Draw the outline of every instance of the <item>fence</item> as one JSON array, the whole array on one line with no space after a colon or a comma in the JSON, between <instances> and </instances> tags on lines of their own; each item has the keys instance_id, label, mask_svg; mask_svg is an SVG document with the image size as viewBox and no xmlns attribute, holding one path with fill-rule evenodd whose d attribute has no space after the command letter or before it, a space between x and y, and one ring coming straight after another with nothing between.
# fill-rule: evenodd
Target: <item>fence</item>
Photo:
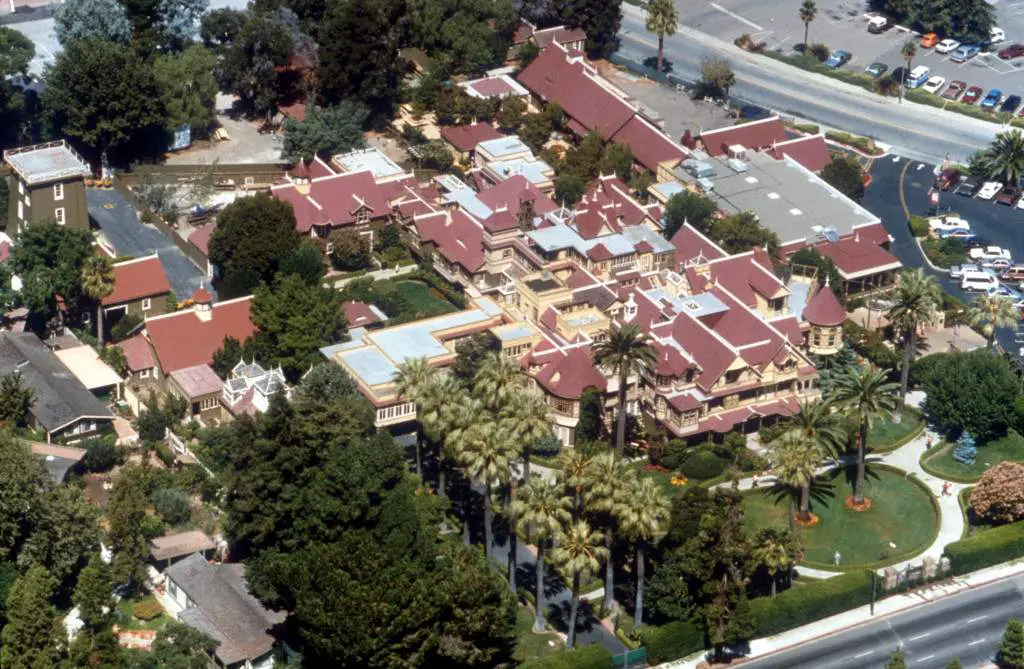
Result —
<instances>
[{"instance_id":1,"label":"fence","mask_svg":"<svg viewBox=\"0 0 1024 669\"><path fill-rule=\"evenodd\" d=\"M639 648L634 650L629 650L623 653L613 656L613 666L617 669L631 669L635 667L642 667L646 665L646 648Z\"/></svg>"},{"instance_id":2,"label":"fence","mask_svg":"<svg viewBox=\"0 0 1024 669\"><path fill-rule=\"evenodd\" d=\"M257 188L267 188L286 174L284 163L223 164L215 162L208 164L173 164L137 165L127 172L119 174L122 178L130 181L136 179L151 179L158 182L177 182L193 180L211 175L216 182L224 182L231 181L240 187Z\"/></svg>"}]
</instances>

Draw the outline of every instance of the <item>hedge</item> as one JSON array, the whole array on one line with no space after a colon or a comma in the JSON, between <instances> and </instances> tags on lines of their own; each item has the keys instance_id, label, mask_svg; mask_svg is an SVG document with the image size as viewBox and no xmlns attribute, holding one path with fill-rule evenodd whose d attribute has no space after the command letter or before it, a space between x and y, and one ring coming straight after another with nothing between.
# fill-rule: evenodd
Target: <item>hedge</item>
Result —
<instances>
[{"instance_id":1,"label":"hedge","mask_svg":"<svg viewBox=\"0 0 1024 669\"><path fill-rule=\"evenodd\" d=\"M1024 550L1024 520L988 530L970 537L946 545L944 552L950 561L952 574L959 575L1022 557Z\"/></svg>"},{"instance_id":2,"label":"hedge","mask_svg":"<svg viewBox=\"0 0 1024 669\"><path fill-rule=\"evenodd\" d=\"M153 442L154 449L157 455L164 464L169 467L173 466L176 460L176 456L170 447L165 443L161 441Z\"/></svg>"},{"instance_id":3,"label":"hedge","mask_svg":"<svg viewBox=\"0 0 1024 669\"><path fill-rule=\"evenodd\" d=\"M551 655L543 659L520 665L519 669L613 669L613 658L607 649L597 645L589 645L568 651Z\"/></svg>"},{"instance_id":4,"label":"hedge","mask_svg":"<svg viewBox=\"0 0 1024 669\"><path fill-rule=\"evenodd\" d=\"M784 591L775 598L757 598L750 601L750 608L755 624L754 638L770 636L870 603L872 578L870 570L859 570Z\"/></svg>"},{"instance_id":5,"label":"hedge","mask_svg":"<svg viewBox=\"0 0 1024 669\"><path fill-rule=\"evenodd\" d=\"M926 217L913 215L908 219L908 224L913 236L920 238L927 237L930 231L930 226Z\"/></svg>"},{"instance_id":6,"label":"hedge","mask_svg":"<svg viewBox=\"0 0 1024 669\"><path fill-rule=\"evenodd\" d=\"M704 637L702 632L692 623L688 621L678 621L660 626L649 626L640 629L641 644L646 648L648 661L653 664L674 660L704 649Z\"/></svg>"},{"instance_id":7,"label":"hedge","mask_svg":"<svg viewBox=\"0 0 1024 669\"><path fill-rule=\"evenodd\" d=\"M150 621L160 616L163 612L163 608L157 599L149 598L131 605L132 617L144 621Z\"/></svg>"}]
</instances>

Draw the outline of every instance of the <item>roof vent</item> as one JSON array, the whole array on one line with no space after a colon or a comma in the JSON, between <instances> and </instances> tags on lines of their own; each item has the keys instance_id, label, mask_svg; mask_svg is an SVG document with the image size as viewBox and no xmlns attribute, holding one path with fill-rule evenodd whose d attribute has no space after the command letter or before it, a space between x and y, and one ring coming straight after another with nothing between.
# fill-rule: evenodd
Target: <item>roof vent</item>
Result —
<instances>
[{"instance_id":1,"label":"roof vent","mask_svg":"<svg viewBox=\"0 0 1024 669\"><path fill-rule=\"evenodd\" d=\"M728 156L732 159L746 160L746 149L743 145L739 144L735 144L728 147Z\"/></svg>"}]
</instances>

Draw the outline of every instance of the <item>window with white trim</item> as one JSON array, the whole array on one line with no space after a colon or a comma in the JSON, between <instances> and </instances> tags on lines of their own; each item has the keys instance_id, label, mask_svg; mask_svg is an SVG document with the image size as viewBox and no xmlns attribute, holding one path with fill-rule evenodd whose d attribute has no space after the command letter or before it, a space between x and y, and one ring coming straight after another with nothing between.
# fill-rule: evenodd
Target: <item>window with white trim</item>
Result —
<instances>
[{"instance_id":1,"label":"window with white trim","mask_svg":"<svg viewBox=\"0 0 1024 669\"><path fill-rule=\"evenodd\" d=\"M54 200L64 200L64 186L62 183L58 183L53 186L54 196Z\"/></svg>"},{"instance_id":2,"label":"window with white trim","mask_svg":"<svg viewBox=\"0 0 1024 669\"><path fill-rule=\"evenodd\" d=\"M24 220L24 213L23 204L19 199L17 209L18 217L20 220Z\"/></svg>"},{"instance_id":3,"label":"window with white trim","mask_svg":"<svg viewBox=\"0 0 1024 669\"><path fill-rule=\"evenodd\" d=\"M140 371L139 376L141 378L149 378L151 374L151 368L147 368Z\"/></svg>"},{"instance_id":4,"label":"window with white trim","mask_svg":"<svg viewBox=\"0 0 1024 669\"><path fill-rule=\"evenodd\" d=\"M24 198L25 206L27 207L31 207L31 199L30 194L26 194Z\"/></svg>"},{"instance_id":5,"label":"window with white trim","mask_svg":"<svg viewBox=\"0 0 1024 669\"><path fill-rule=\"evenodd\" d=\"M54 213L56 222L59 225L65 225L65 208L56 208Z\"/></svg>"},{"instance_id":6,"label":"window with white trim","mask_svg":"<svg viewBox=\"0 0 1024 669\"><path fill-rule=\"evenodd\" d=\"M255 185L255 178L252 176L246 176L244 179L244 185L249 186Z\"/></svg>"},{"instance_id":7,"label":"window with white trim","mask_svg":"<svg viewBox=\"0 0 1024 669\"><path fill-rule=\"evenodd\" d=\"M142 304L141 306L143 311L147 311L151 309L152 304L151 303L151 298L143 298L142 300Z\"/></svg>"},{"instance_id":8,"label":"window with white trim","mask_svg":"<svg viewBox=\"0 0 1024 669\"><path fill-rule=\"evenodd\" d=\"M23 182L19 181L18 184L18 189L19 195L23 195L24 193L24 186Z\"/></svg>"}]
</instances>

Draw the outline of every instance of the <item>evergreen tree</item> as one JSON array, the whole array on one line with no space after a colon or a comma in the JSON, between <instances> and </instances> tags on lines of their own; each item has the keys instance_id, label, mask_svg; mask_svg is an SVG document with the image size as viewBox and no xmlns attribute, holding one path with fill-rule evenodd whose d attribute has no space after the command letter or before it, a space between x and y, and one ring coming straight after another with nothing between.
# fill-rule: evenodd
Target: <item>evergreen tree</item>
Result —
<instances>
[{"instance_id":1,"label":"evergreen tree","mask_svg":"<svg viewBox=\"0 0 1024 669\"><path fill-rule=\"evenodd\" d=\"M959 659L954 659L949 661L945 667L945 669L963 669L963 666Z\"/></svg>"},{"instance_id":2,"label":"evergreen tree","mask_svg":"<svg viewBox=\"0 0 1024 669\"><path fill-rule=\"evenodd\" d=\"M7 622L0 636L3 642L0 646L0 665L5 669L43 669L57 666L60 658L60 648L63 631L56 609L51 602L56 586L56 581L43 566L34 566L16 581L8 597L6 610Z\"/></svg>"},{"instance_id":3,"label":"evergreen tree","mask_svg":"<svg viewBox=\"0 0 1024 669\"><path fill-rule=\"evenodd\" d=\"M622 19L621 0L566 0L561 7L561 19L568 24L581 27L587 34L586 48L589 54L596 57L607 57L618 48L618 33Z\"/></svg>"},{"instance_id":4,"label":"evergreen tree","mask_svg":"<svg viewBox=\"0 0 1024 669\"><path fill-rule=\"evenodd\" d=\"M885 666L885 669L907 669L907 666L904 654L901 649L898 649L893 652Z\"/></svg>"},{"instance_id":5,"label":"evergreen tree","mask_svg":"<svg viewBox=\"0 0 1024 669\"><path fill-rule=\"evenodd\" d=\"M998 666L1002 669L1024 669L1024 623L1019 619L1013 618L1008 623L1002 640L1000 644L997 659Z\"/></svg>"},{"instance_id":6,"label":"evergreen tree","mask_svg":"<svg viewBox=\"0 0 1024 669\"><path fill-rule=\"evenodd\" d=\"M974 439L969 432L965 431L957 441L957 444L952 453L952 458L961 463L969 465L975 462L977 454L977 450Z\"/></svg>"},{"instance_id":7,"label":"evergreen tree","mask_svg":"<svg viewBox=\"0 0 1024 669\"><path fill-rule=\"evenodd\" d=\"M143 522L146 517L148 474L140 467L126 467L120 471L112 489L107 511L110 545L113 555L111 566L111 578L115 583L128 585L131 590L138 590L146 580L146 567L145 560L148 553L147 543L142 531Z\"/></svg>"},{"instance_id":8,"label":"evergreen tree","mask_svg":"<svg viewBox=\"0 0 1024 669\"><path fill-rule=\"evenodd\" d=\"M98 549L100 539L98 522L99 512L86 498L81 488L68 485L63 485L50 490L32 515L32 530L18 557L18 564L24 566L43 565L60 584L66 582L86 559L90 553Z\"/></svg>"},{"instance_id":9,"label":"evergreen tree","mask_svg":"<svg viewBox=\"0 0 1024 669\"><path fill-rule=\"evenodd\" d=\"M7 559L13 562L32 529L32 517L26 510L42 508L46 494L50 487L49 478L40 459L33 455L26 443L16 438L8 432L2 431L0 435L0 481L4 481L0 488L0 560Z\"/></svg>"},{"instance_id":10,"label":"evergreen tree","mask_svg":"<svg viewBox=\"0 0 1024 669\"><path fill-rule=\"evenodd\" d=\"M112 595L112 585L109 566L103 561L98 553L94 553L85 567L81 570L72 598L73 603L79 610L79 614L85 626L91 630L97 631L109 624L114 608L114 601Z\"/></svg>"}]
</instances>

